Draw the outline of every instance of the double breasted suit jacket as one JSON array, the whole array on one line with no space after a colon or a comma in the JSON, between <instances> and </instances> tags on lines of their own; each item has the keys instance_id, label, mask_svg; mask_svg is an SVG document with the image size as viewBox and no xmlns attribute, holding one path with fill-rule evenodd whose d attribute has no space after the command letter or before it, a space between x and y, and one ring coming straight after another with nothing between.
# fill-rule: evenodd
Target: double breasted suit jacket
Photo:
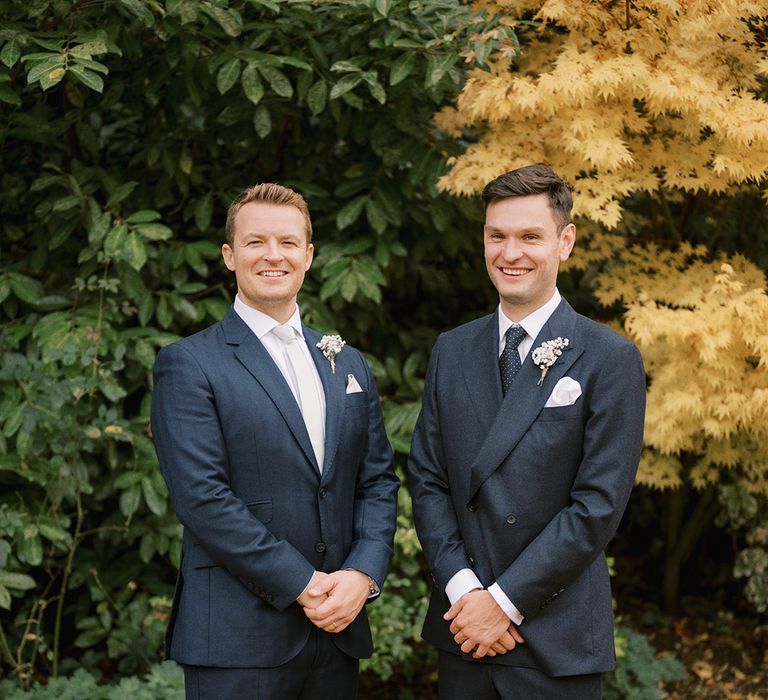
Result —
<instances>
[{"instance_id":1,"label":"double breasted suit jacket","mask_svg":"<svg viewBox=\"0 0 768 700\"><path fill-rule=\"evenodd\" d=\"M486 588L496 582L524 617L520 630L526 642L506 654L484 660L488 662L537 668L552 676L575 675L608 671L615 665L610 585L604 549L619 523L631 491L641 451L645 400L645 376L639 352L631 342L582 316L562 301L536 338L533 347L560 336L570 343L539 385L541 372L528 353L507 395L503 398L498 365L499 330L495 313L440 335L430 360L422 410L415 431L408 470L416 524L434 582L422 636L442 650L461 654L443 617L450 604L444 592L449 579L462 568L472 569ZM580 384L582 393L572 405L544 407L554 387L566 375Z\"/></svg>"},{"instance_id":2,"label":"double breasted suit jacket","mask_svg":"<svg viewBox=\"0 0 768 700\"><path fill-rule=\"evenodd\" d=\"M392 452L384 431L378 396L370 370L360 352L347 346L336 356L336 373L316 345L321 335L305 327L305 337L323 385L326 407L325 459L321 475L299 407L285 379L261 342L232 309L222 321L199 333L161 349L155 363L152 426L155 447L175 511L184 526L182 559L166 641L168 656L184 664L220 667L272 667L287 662L305 646L312 625L296 601L315 570L329 572L352 567L370 575L381 588L392 552L398 482L392 467ZM355 658L370 656L373 647L365 609L347 629L331 637L342 651ZM354 375L363 392L345 393L349 374Z\"/></svg>"}]
</instances>

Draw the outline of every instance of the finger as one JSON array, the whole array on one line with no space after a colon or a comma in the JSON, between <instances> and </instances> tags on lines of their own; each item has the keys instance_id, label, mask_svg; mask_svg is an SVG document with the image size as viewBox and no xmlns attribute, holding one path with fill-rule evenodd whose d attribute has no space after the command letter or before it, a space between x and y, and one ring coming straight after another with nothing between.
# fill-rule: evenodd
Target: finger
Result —
<instances>
[{"instance_id":1,"label":"finger","mask_svg":"<svg viewBox=\"0 0 768 700\"><path fill-rule=\"evenodd\" d=\"M460 611L463 606L462 600L461 599L451 606L448 611L444 614L443 618L446 620L452 620Z\"/></svg>"},{"instance_id":2,"label":"finger","mask_svg":"<svg viewBox=\"0 0 768 700\"><path fill-rule=\"evenodd\" d=\"M488 646L483 645L479 645L473 654L472 654L474 658L482 658L486 656L492 656L496 654L491 653Z\"/></svg>"},{"instance_id":3,"label":"finger","mask_svg":"<svg viewBox=\"0 0 768 700\"><path fill-rule=\"evenodd\" d=\"M327 594L335 587L336 583L334 579L329 576L326 576L318 582L311 585L313 586L307 592L313 596L318 596Z\"/></svg>"},{"instance_id":4,"label":"finger","mask_svg":"<svg viewBox=\"0 0 768 700\"><path fill-rule=\"evenodd\" d=\"M502 655L506 653L509 650L499 642L495 642L490 648L496 653ZM490 656L490 651L489 654Z\"/></svg>"},{"instance_id":5,"label":"finger","mask_svg":"<svg viewBox=\"0 0 768 700\"><path fill-rule=\"evenodd\" d=\"M455 635L454 636L454 640L455 640L457 644L461 645L465 641L469 638L468 637L467 634L462 631L461 631Z\"/></svg>"},{"instance_id":6,"label":"finger","mask_svg":"<svg viewBox=\"0 0 768 700\"><path fill-rule=\"evenodd\" d=\"M515 625L511 625L508 631L518 644L526 642Z\"/></svg>"},{"instance_id":7,"label":"finger","mask_svg":"<svg viewBox=\"0 0 768 700\"><path fill-rule=\"evenodd\" d=\"M509 651L513 649L516 645L516 641L508 631L501 635L501 636L497 641L497 643L504 647L504 651Z\"/></svg>"},{"instance_id":8,"label":"finger","mask_svg":"<svg viewBox=\"0 0 768 700\"><path fill-rule=\"evenodd\" d=\"M461 631L461 626L454 620L451 624L449 628L451 633L455 635Z\"/></svg>"},{"instance_id":9,"label":"finger","mask_svg":"<svg viewBox=\"0 0 768 700\"><path fill-rule=\"evenodd\" d=\"M466 653L470 653L476 646L476 642L468 639L460 645L461 650Z\"/></svg>"}]
</instances>

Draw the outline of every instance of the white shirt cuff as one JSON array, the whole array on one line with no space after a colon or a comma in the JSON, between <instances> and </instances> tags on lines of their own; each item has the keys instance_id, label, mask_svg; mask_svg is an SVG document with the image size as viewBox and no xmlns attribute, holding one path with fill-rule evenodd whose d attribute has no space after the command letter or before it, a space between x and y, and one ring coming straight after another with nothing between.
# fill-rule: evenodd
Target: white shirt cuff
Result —
<instances>
[{"instance_id":1,"label":"white shirt cuff","mask_svg":"<svg viewBox=\"0 0 768 700\"><path fill-rule=\"evenodd\" d=\"M503 611L515 625L520 625L524 619L522 614L520 612L509 599L497 583L493 583L488 589L489 591Z\"/></svg>"},{"instance_id":2,"label":"white shirt cuff","mask_svg":"<svg viewBox=\"0 0 768 700\"><path fill-rule=\"evenodd\" d=\"M483 589L483 586L476 575L471 569L466 568L460 570L452 576L445 588L446 595L453 606L464 594L472 590L479 589Z\"/></svg>"}]
</instances>

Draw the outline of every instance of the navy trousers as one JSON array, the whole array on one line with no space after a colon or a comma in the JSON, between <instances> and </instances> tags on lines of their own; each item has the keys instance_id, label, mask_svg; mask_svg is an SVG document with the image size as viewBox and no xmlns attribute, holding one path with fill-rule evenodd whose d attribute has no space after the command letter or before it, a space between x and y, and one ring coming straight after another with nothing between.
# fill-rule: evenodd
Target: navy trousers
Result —
<instances>
[{"instance_id":1,"label":"navy trousers","mask_svg":"<svg viewBox=\"0 0 768 700\"><path fill-rule=\"evenodd\" d=\"M599 700L602 696L602 673L576 676L551 677L535 669L469 661L457 655L439 651L438 670L438 695L441 700Z\"/></svg>"},{"instance_id":2,"label":"navy trousers","mask_svg":"<svg viewBox=\"0 0 768 700\"><path fill-rule=\"evenodd\" d=\"M283 665L272 668L223 668L192 666L184 666L186 700L329 700L355 700L357 693L359 661L339 651L333 642L330 634L313 627L307 644L298 655Z\"/></svg>"}]
</instances>

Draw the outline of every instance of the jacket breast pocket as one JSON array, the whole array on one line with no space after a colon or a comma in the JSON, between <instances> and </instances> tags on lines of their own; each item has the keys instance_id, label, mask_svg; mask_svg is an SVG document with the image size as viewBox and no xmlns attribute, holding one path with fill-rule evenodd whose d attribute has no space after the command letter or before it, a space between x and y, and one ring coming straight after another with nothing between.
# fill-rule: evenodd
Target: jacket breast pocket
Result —
<instances>
[{"instance_id":1,"label":"jacket breast pocket","mask_svg":"<svg viewBox=\"0 0 768 700\"><path fill-rule=\"evenodd\" d=\"M555 421L580 419L582 415L582 403L578 398L575 403L567 406L557 406L542 409L537 418L537 421Z\"/></svg>"},{"instance_id":2,"label":"jacket breast pocket","mask_svg":"<svg viewBox=\"0 0 768 700\"><path fill-rule=\"evenodd\" d=\"M368 401L368 392L364 390L363 391L346 394L344 403L345 409L358 409L362 407L367 407Z\"/></svg>"}]
</instances>

